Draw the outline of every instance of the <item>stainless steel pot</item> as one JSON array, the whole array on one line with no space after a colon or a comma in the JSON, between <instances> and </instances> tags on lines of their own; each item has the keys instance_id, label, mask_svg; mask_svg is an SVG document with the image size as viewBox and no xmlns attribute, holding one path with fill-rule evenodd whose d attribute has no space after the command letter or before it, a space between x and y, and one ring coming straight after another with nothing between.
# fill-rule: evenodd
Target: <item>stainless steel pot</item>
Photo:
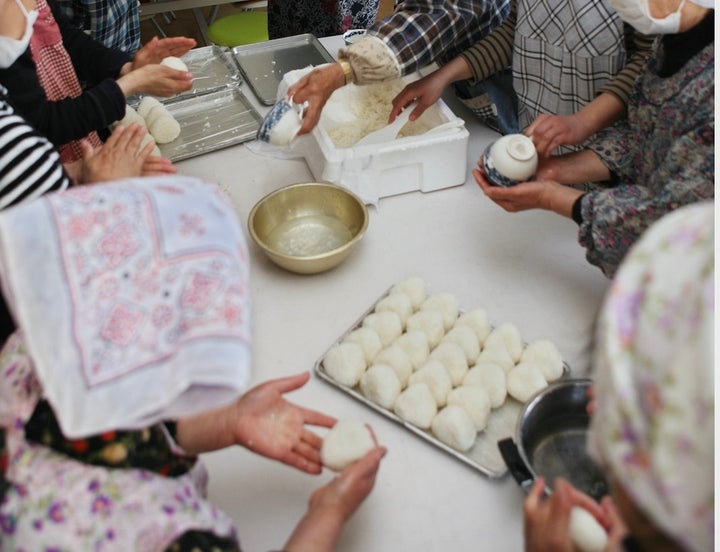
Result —
<instances>
[{"instance_id":1,"label":"stainless steel pot","mask_svg":"<svg viewBox=\"0 0 720 552\"><path fill-rule=\"evenodd\" d=\"M586 448L587 434L590 418L587 412L588 399L587 391L592 382L590 379L566 379L553 384L540 391L524 405L517 422L515 442L512 438L500 440L498 444L502 456L510 472L524 490L528 491L537 476L543 476L551 489L555 477L563 477L576 487L597 500L609 493L605 476L588 454Z\"/></svg>"}]
</instances>

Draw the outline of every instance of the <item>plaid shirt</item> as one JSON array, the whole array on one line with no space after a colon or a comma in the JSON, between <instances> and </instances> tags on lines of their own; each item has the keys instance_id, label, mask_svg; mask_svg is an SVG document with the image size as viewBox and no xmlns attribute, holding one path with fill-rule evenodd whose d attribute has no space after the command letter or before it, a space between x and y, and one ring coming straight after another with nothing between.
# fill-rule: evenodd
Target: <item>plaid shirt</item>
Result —
<instances>
[{"instance_id":1,"label":"plaid shirt","mask_svg":"<svg viewBox=\"0 0 720 552\"><path fill-rule=\"evenodd\" d=\"M375 36L383 40L396 55L402 74L408 74L435 61L443 63L448 61L477 42L502 22L509 13L509 0L404 0L398 4L393 14L376 23L368 30L368 34Z\"/></svg>"},{"instance_id":2,"label":"plaid shirt","mask_svg":"<svg viewBox=\"0 0 720 552\"><path fill-rule=\"evenodd\" d=\"M71 21L73 25L89 33L94 39L110 48L115 48L133 54L141 47L140 36L139 0L56 0L63 15Z\"/></svg>"}]
</instances>

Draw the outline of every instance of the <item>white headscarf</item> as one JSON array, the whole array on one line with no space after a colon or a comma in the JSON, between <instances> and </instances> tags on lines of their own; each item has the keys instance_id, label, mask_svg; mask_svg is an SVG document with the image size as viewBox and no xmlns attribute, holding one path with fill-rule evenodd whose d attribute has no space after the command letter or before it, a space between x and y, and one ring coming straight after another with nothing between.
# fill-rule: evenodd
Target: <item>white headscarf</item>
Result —
<instances>
[{"instance_id":1,"label":"white headscarf","mask_svg":"<svg viewBox=\"0 0 720 552\"><path fill-rule=\"evenodd\" d=\"M79 438L115 429L138 429L163 420L189 415L231 401L246 389L250 376L250 316L248 255L244 236L235 211L215 186L192 178L175 176L139 179L82 187L47 195L0 213L0 281L40 383L66 437Z\"/></svg>"},{"instance_id":2,"label":"white headscarf","mask_svg":"<svg viewBox=\"0 0 720 552\"><path fill-rule=\"evenodd\" d=\"M624 260L606 297L599 321L595 359L596 375L595 390L596 403L589 436L590 447L598 462L606 466L639 508L663 531L691 551L712 551L714 531L714 203L685 207L666 216L649 229Z\"/></svg>"}]
</instances>

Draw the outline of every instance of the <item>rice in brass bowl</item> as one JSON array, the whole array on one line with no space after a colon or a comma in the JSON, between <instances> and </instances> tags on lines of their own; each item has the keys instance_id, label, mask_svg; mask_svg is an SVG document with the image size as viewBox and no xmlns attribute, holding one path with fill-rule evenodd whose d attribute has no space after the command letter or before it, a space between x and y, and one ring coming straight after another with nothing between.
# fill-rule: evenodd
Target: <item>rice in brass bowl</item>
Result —
<instances>
[{"instance_id":1,"label":"rice in brass bowl","mask_svg":"<svg viewBox=\"0 0 720 552\"><path fill-rule=\"evenodd\" d=\"M317 182L293 184L275 191L262 198L251 210L248 220L248 229L253 240L274 263L290 271L303 274L319 273L335 267L346 258L361 239L368 225L368 211L362 200L345 188L329 183Z\"/></svg>"}]
</instances>

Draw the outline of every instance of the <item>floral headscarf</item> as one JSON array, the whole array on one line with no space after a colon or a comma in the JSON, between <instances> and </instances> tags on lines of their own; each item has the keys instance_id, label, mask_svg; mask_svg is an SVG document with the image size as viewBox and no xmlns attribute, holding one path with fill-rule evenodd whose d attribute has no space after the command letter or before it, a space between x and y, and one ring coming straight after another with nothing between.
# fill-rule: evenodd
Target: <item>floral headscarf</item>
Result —
<instances>
[{"instance_id":1,"label":"floral headscarf","mask_svg":"<svg viewBox=\"0 0 720 552\"><path fill-rule=\"evenodd\" d=\"M595 408L589 438L591 451L600 463L606 466L634 502L656 526L688 550L699 551L713 550L714 529L714 203L690 206L671 213L649 229L623 262L605 300L599 322L596 352Z\"/></svg>"}]
</instances>

